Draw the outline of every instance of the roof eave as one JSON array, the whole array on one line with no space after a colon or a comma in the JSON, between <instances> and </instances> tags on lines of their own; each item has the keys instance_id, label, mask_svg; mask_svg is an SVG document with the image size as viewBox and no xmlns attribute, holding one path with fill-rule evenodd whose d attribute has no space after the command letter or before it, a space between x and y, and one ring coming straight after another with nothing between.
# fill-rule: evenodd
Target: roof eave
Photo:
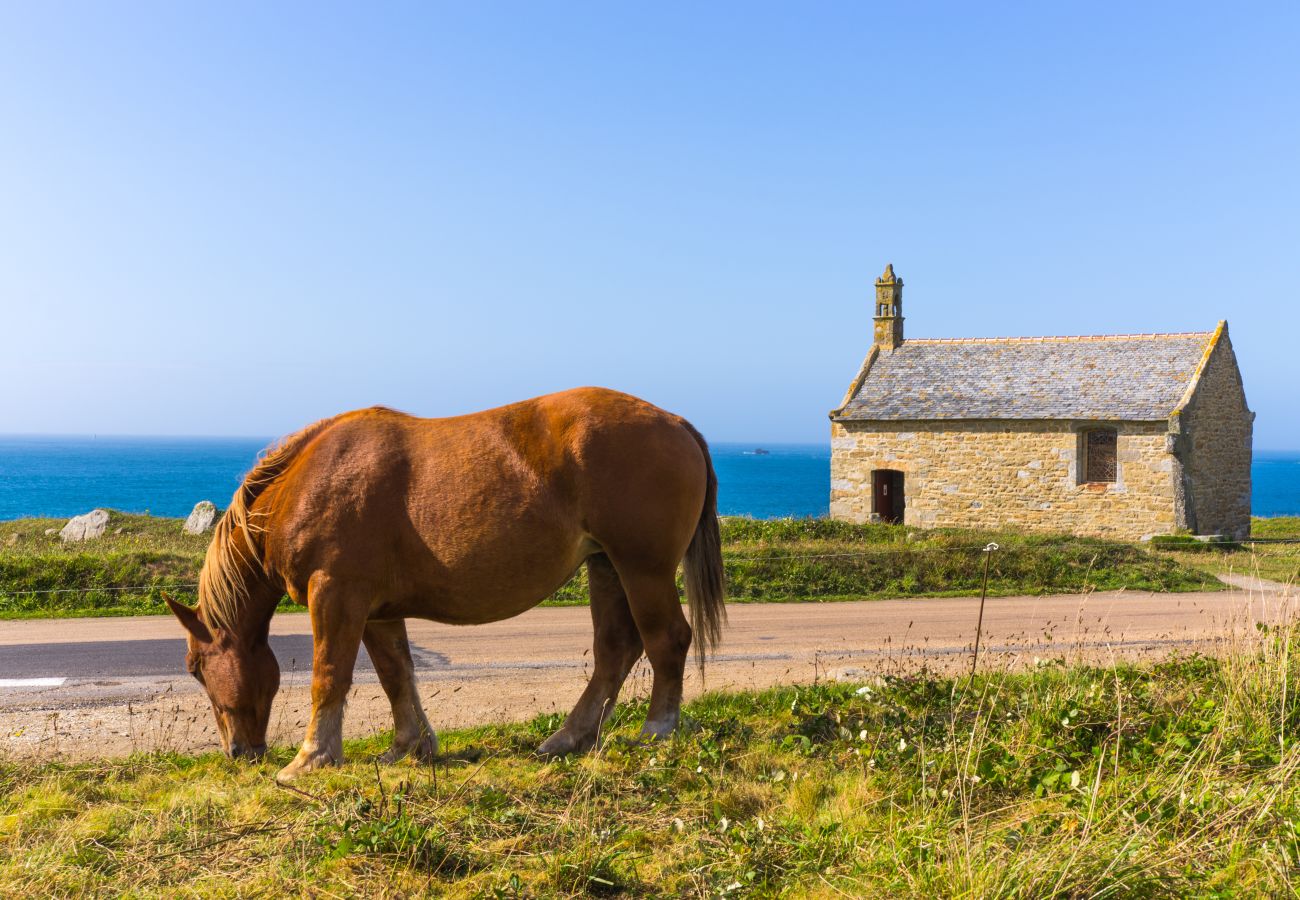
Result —
<instances>
[{"instance_id":1,"label":"roof eave","mask_svg":"<svg viewBox=\"0 0 1300 900\"><path fill-rule=\"evenodd\" d=\"M829 411L828 415L832 422L842 421L844 410L857 394L868 375L872 366L879 355L879 345L873 344L864 359L857 374L847 390L838 407Z\"/></svg>"}]
</instances>

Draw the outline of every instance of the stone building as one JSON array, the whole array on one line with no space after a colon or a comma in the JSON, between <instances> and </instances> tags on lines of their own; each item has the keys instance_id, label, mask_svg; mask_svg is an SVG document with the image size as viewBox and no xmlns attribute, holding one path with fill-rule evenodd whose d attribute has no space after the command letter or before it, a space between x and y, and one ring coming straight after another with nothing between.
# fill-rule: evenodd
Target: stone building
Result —
<instances>
[{"instance_id":1,"label":"stone building","mask_svg":"<svg viewBox=\"0 0 1300 900\"><path fill-rule=\"evenodd\" d=\"M1067 337L904 340L901 281L890 266L877 281L873 344L839 407L832 411L831 517L842 520L900 522L912 525L1062 531L1136 540L1185 528L1195 534L1249 536L1253 413L1248 408L1226 321L1211 332Z\"/></svg>"}]
</instances>

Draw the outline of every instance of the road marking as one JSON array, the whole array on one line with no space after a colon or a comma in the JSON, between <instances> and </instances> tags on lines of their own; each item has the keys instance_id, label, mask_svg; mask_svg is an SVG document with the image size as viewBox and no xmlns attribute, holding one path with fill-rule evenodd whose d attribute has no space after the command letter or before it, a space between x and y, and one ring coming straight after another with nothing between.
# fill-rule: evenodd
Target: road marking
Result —
<instances>
[{"instance_id":1,"label":"road marking","mask_svg":"<svg viewBox=\"0 0 1300 900\"><path fill-rule=\"evenodd\" d=\"M67 681L66 677L48 677L44 678L12 679L4 678L0 678L0 688L48 687L58 687L63 685Z\"/></svg>"}]
</instances>

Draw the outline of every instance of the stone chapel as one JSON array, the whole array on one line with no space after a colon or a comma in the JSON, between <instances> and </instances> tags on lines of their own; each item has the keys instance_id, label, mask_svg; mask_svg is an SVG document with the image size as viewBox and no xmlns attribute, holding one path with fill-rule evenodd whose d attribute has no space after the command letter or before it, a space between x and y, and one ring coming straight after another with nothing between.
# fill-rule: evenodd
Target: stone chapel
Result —
<instances>
[{"instance_id":1,"label":"stone chapel","mask_svg":"<svg viewBox=\"0 0 1300 900\"><path fill-rule=\"evenodd\" d=\"M840 405L830 413L832 439L830 515L835 519L957 527L1059 531L1124 539L1143 539L1184 529L1200 535L1250 536L1252 413L1248 408L1226 321L1208 332L1060 337L904 339L902 307L903 282L889 265L875 283L874 340Z\"/></svg>"}]
</instances>

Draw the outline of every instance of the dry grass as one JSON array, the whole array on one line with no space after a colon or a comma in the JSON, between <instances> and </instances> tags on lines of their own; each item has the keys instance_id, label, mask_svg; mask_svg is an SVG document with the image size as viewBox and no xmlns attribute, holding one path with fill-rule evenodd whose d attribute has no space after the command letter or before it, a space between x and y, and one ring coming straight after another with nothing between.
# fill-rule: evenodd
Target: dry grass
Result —
<instances>
[{"instance_id":1,"label":"dry grass","mask_svg":"<svg viewBox=\"0 0 1300 900\"><path fill-rule=\"evenodd\" d=\"M352 743L349 766L305 778L294 791L275 787L271 776L293 751L281 747L262 765L162 754L89 764L0 762L0 896L126 893L143 897L267 895L521 897L597 895L926 897L1291 896L1300 870L1300 717L1296 706L1297 662L1289 608L1266 623L1233 635L1222 659L1191 656L1145 666L1091 667L1044 661L1029 671L989 670L972 680L923 676L707 696L689 706L685 728L674 739L651 747L630 743L644 705L632 702L617 712L604 750L565 761L543 763L530 752L558 723L557 717L445 734L443 755L435 767L374 765L382 740Z\"/></svg>"}]
</instances>

